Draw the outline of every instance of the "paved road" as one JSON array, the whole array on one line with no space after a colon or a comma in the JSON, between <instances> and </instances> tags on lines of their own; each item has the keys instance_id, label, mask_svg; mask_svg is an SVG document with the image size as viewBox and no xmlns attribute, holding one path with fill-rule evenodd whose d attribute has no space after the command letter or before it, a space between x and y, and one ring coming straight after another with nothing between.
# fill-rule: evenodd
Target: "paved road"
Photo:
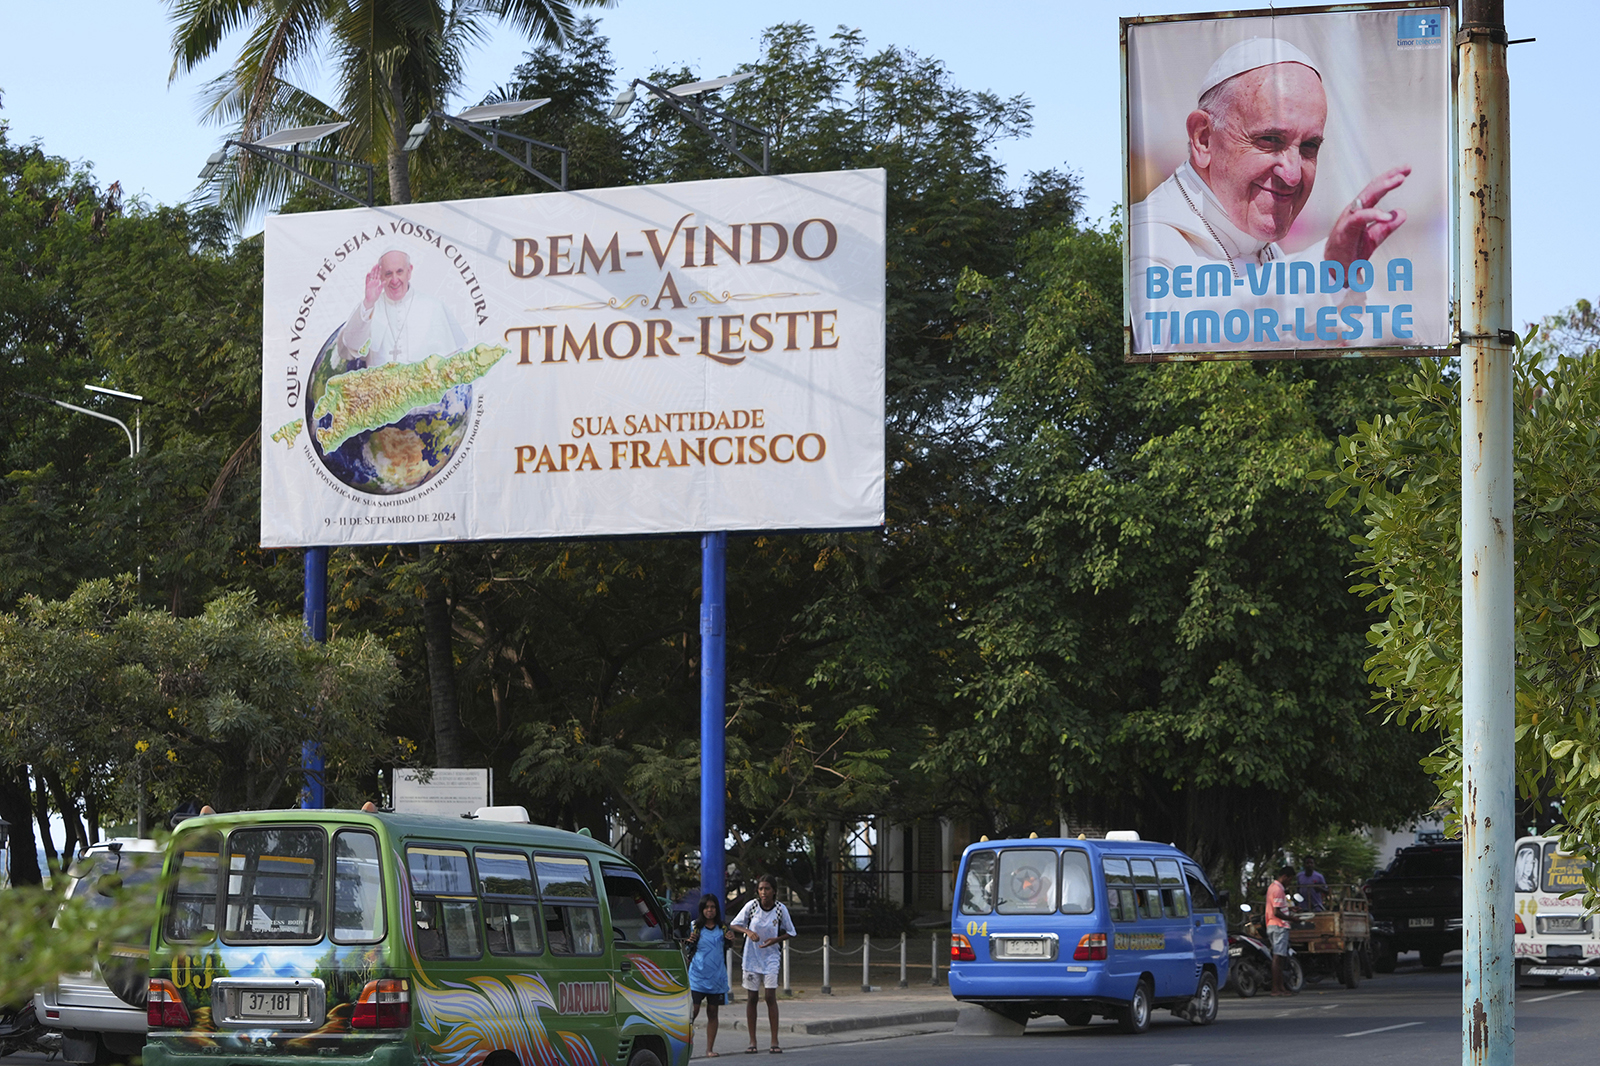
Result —
<instances>
[{"instance_id":1,"label":"paved road","mask_svg":"<svg viewBox=\"0 0 1600 1066\"><path fill-rule=\"evenodd\" d=\"M795 1054L826 1057L830 1064L871 1063L875 1066L935 1066L1000 1056L1009 1064L1101 1063L1112 1055L1119 1066L1204 1066L1295 1059L1325 1064L1404 1064L1408 1066L1454 1066L1461 1061L1460 1028L1461 973L1458 965L1437 971L1410 970L1368 981L1352 992L1330 982L1310 986L1298 998L1241 1000L1225 992L1217 1024L1198 1029L1158 1011L1147 1034L1127 1037L1108 1022L1077 1029L1042 1019L1032 1022L1022 1037L962 1037L947 1033L796 1049ZM1516 1050L1518 1061L1533 1063L1578 1063L1594 1059L1600 991L1594 982L1566 982L1555 988L1523 988L1518 991Z\"/></svg>"},{"instance_id":2,"label":"paved road","mask_svg":"<svg viewBox=\"0 0 1600 1066\"><path fill-rule=\"evenodd\" d=\"M1452 964L1434 972L1403 964L1399 972L1367 981L1352 992L1326 980L1294 998L1241 1000L1225 991L1217 1024L1196 1028L1157 1011L1149 1033L1125 1036L1111 1022L1073 1029L1056 1020L1035 1019L1021 1037L976 1037L956 1035L953 1022L819 1033L814 1027L817 1020L879 1011L887 1016L932 1006L953 1006L946 990L929 988L913 994L857 996L786 1004L782 1039L787 1054L839 1066L944 1066L1001 1056L1006 1063L1058 1066L1078 1061L1095 1066L1112 1059L1120 1066L1221 1066L1247 1062L1304 1059L1322 1066L1436 1066L1454 1066L1460 1062L1460 967ZM1520 1062L1549 1064L1588 1062L1596 1058L1596 1038L1600 1036L1600 986L1593 982L1565 982L1554 988L1525 987L1518 990L1516 1052ZM741 1025L727 1027L718 1043L723 1056L745 1061L738 1051L747 1040ZM43 1056L20 1055L0 1059L0 1066L46 1066ZM742 1020L742 1008L724 1010L724 1021ZM704 1032L696 1032L696 1066L704 1048ZM763 1048L767 1040L764 1010L757 1031Z\"/></svg>"}]
</instances>

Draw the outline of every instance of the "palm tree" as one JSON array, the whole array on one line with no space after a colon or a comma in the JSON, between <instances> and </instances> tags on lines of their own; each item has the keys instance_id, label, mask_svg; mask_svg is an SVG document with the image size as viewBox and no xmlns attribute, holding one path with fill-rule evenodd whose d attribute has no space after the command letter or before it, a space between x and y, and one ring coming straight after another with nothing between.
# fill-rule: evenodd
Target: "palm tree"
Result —
<instances>
[{"instance_id":1,"label":"palm tree","mask_svg":"<svg viewBox=\"0 0 1600 1066\"><path fill-rule=\"evenodd\" d=\"M231 32L249 29L245 44L232 68L206 85L208 119L232 129L235 138L248 141L275 128L348 120L351 124L338 135L340 153L386 167L391 203L410 203L409 166L402 146L407 129L430 110L442 107L462 81L466 49L486 38L492 21L509 24L536 42L563 43L575 26L573 7L609 7L615 0L170 0L174 25L172 81L212 56ZM275 168L250 167L248 155L222 176L222 200L241 218L286 196L291 177ZM336 101L326 102L290 79L315 70L320 57L328 59L336 72Z\"/></svg>"}]
</instances>

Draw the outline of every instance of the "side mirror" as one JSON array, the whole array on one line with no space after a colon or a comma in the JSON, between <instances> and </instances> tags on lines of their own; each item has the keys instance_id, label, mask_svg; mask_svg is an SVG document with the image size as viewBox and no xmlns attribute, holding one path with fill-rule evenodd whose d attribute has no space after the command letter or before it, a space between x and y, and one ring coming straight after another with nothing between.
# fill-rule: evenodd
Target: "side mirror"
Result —
<instances>
[{"instance_id":1,"label":"side mirror","mask_svg":"<svg viewBox=\"0 0 1600 1066\"><path fill-rule=\"evenodd\" d=\"M1231 900L1231 894L1225 890L1217 894L1218 906L1218 910L1226 910Z\"/></svg>"},{"instance_id":2,"label":"side mirror","mask_svg":"<svg viewBox=\"0 0 1600 1066\"><path fill-rule=\"evenodd\" d=\"M675 911L673 919L674 935L679 939L687 939L691 930L692 923L689 913L682 911Z\"/></svg>"},{"instance_id":3,"label":"side mirror","mask_svg":"<svg viewBox=\"0 0 1600 1066\"><path fill-rule=\"evenodd\" d=\"M1239 905L1239 911L1246 913L1251 913L1252 909L1251 905L1248 903L1243 903Z\"/></svg>"},{"instance_id":4,"label":"side mirror","mask_svg":"<svg viewBox=\"0 0 1600 1066\"><path fill-rule=\"evenodd\" d=\"M1304 896L1299 893L1295 893L1291 898L1298 903L1303 903L1305 900Z\"/></svg>"}]
</instances>

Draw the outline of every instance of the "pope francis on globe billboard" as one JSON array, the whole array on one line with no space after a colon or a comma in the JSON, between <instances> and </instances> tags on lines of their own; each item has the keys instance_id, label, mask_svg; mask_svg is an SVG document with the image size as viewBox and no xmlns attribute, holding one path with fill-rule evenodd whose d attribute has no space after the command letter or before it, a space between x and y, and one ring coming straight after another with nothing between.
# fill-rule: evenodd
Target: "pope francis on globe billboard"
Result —
<instances>
[{"instance_id":1,"label":"pope francis on globe billboard","mask_svg":"<svg viewBox=\"0 0 1600 1066\"><path fill-rule=\"evenodd\" d=\"M1125 20L1128 356L1130 360L1361 355L1453 345L1452 321L1449 8L1408 6L1354 10Z\"/></svg>"}]
</instances>

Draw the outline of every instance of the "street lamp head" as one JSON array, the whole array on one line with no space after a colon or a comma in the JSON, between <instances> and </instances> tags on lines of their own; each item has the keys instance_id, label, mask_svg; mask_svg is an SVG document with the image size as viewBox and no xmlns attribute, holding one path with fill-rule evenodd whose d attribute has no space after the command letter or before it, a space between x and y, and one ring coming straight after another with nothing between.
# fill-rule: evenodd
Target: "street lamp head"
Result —
<instances>
[{"instance_id":1,"label":"street lamp head","mask_svg":"<svg viewBox=\"0 0 1600 1066\"><path fill-rule=\"evenodd\" d=\"M551 102L551 97L532 100L511 100L475 106L464 110L454 117L462 121L480 123L518 116L530 112Z\"/></svg>"},{"instance_id":2,"label":"street lamp head","mask_svg":"<svg viewBox=\"0 0 1600 1066\"><path fill-rule=\"evenodd\" d=\"M260 138L253 142L256 147L269 148L278 148L303 144L319 140L350 125L348 121L284 129Z\"/></svg>"},{"instance_id":3,"label":"street lamp head","mask_svg":"<svg viewBox=\"0 0 1600 1066\"><path fill-rule=\"evenodd\" d=\"M682 97L698 95L714 91L743 81L754 76L755 72L750 71L734 75L682 84L668 88L666 91L674 95Z\"/></svg>"},{"instance_id":4,"label":"street lamp head","mask_svg":"<svg viewBox=\"0 0 1600 1066\"><path fill-rule=\"evenodd\" d=\"M429 120L425 118L411 128L403 145L403 151L410 152L417 150L421 145L431 128Z\"/></svg>"},{"instance_id":5,"label":"street lamp head","mask_svg":"<svg viewBox=\"0 0 1600 1066\"><path fill-rule=\"evenodd\" d=\"M223 167L227 157L227 149L223 148L211 154L207 159L199 176L201 181L211 181Z\"/></svg>"},{"instance_id":6,"label":"street lamp head","mask_svg":"<svg viewBox=\"0 0 1600 1066\"><path fill-rule=\"evenodd\" d=\"M138 394L89 384L85 384L84 389L98 393L132 400L140 402L144 400L143 396Z\"/></svg>"},{"instance_id":7,"label":"street lamp head","mask_svg":"<svg viewBox=\"0 0 1600 1066\"><path fill-rule=\"evenodd\" d=\"M614 121L620 120L626 113L637 97L631 84L618 94L614 101L609 117Z\"/></svg>"}]
</instances>

